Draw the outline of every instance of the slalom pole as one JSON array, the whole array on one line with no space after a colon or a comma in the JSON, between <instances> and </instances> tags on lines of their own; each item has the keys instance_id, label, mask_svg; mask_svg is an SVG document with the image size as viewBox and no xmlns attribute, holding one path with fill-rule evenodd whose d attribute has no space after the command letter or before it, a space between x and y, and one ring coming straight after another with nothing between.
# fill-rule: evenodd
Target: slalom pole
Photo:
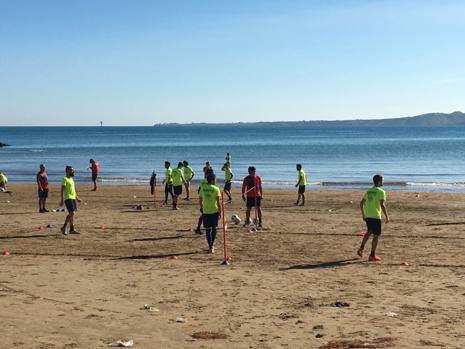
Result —
<instances>
[{"instance_id":1,"label":"slalom pole","mask_svg":"<svg viewBox=\"0 0 465 349\"><path fill-rule=\"evenodd\" d=\"M224 192L222 192L221 195L221 207L220 209L221 211L223 231L223 252L224 256L222 264L227 266L231 264L230 263L227 253L227 226L225 218L224 205Z\"/></svg>"}]
</instances>

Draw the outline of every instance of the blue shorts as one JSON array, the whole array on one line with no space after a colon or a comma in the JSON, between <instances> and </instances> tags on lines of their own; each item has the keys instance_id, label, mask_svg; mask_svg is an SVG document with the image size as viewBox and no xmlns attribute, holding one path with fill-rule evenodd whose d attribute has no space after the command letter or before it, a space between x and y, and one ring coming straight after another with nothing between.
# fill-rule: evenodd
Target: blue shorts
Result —
<instances>
[{"instance_id":1,"label":"blue shorts","mask_svg":"<svg viewBox=\"0 0 465 349\"><path fill-rule=\"evenodd\" d=\"M49 190L47 189L38 189L38 197L41 199L45 199L49 196L48 195Z\"/></svg>"},{"instance_id":2,"label":"blue shorts","mask_svg":"<svg viewBox=\"0 0 465 349\"><path fill-rule=\"evenodd\" d=\"M378 236L381 235L382 229L382 223L381 219L371 218L366 218L365 220L367 228L367 232Z\"/></svg>"},{"instance_id":3,"label":"blue shorts","mask_svg":"<svg viewBox=\"0 0 465 349\"><path fill-rule=\"evenodd\" d=\"M224 190L226 191L230 191L231 189L231 181L226 181L224 184Z\"/></svg>"},{"instance_id":4,"label":"blue shorts","mask_svg":"<svg viewBox=\"0 0 465 349\"><path fill-rule=\"evenodd\" d=\"M246 207L248 208L258 206L256 207L260 207L261 205L261 197L255 197L257 198L251 197L247 197L246 203Z\"/></svg>"},{"instance_id":5,"label":"blue shorts","mask_svg":"<svg viewBox=\"0 0 465 349\"><path fill-rule=\"evenodd\" d=\"M77 211L77 201L73 199L67 199L69 200L65 200L65 205L68 211L68 212L72 212Z\"/></svg>"},{"instance_id":6,"label":"blue shorts","mask_svg":"<svg viewBox=\"0 0 465 349\"><path fill-rule=\"evenodd\" d=\"M306 186L304 185L299 185L298 189L298 193L302 194L305 193Z\"/></svg>"}]
</instances>

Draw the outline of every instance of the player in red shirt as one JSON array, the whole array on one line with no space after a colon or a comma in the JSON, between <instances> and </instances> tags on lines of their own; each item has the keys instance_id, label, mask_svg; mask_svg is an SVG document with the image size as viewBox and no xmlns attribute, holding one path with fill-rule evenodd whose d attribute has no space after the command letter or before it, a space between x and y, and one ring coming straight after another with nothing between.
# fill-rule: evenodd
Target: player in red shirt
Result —
<instances>
[{"instance_id":1,"label":"player in red shirt","mask_svg":"<svg viewBox=\"0 0 465 349\"><path fill-rule=\"evenodd\" d=\"M247 210L246 211L246 217L245 221L244 226L248 225L250 221L250 212L252 207L255 207L258 218L258 227L262 227L262 214L261 210L262 190L262 184L260 176L256 176L256 171L255 167L251 166L248 170L249 175L244 178L242 188L242 198L246 203Z\"/></svg>"},{"instance_id":2,"label":"player in red shirt","mask_svg":"<svg viewBox=\"0 0 465 349\"><path fill-rule=\"evenodd\" d=\"M92 172L92 179L94 186L95 187L91 190L93 191L95 191L97 190L97 186L96 182L99 172L99 164L96 160L92 159L90 159L90 164L92 165L88 168L90 168Z\"/></svg>"},{"instance_id":3,"label":"player in red shirt","mask_svg":"<svg viewBox=\"0 0 465 349\"><path fill-rule=\"evenodd\" d=\"M46 208L45 206L49 191L48 182L48 178L46 170L44 164L40 164L40 171L37 173L36 178L37 183L38 187L39 207L39 212L42 213L49 212Z\"/></svg>"}]
</instances>

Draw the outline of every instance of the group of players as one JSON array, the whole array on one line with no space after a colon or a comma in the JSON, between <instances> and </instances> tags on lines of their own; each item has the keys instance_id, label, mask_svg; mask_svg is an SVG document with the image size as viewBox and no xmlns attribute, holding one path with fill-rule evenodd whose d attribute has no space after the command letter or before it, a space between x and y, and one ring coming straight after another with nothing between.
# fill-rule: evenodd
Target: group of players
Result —
<instances>
[{"instance_id":1,"label":"group of players","mask_svg":"<svg viewBox=\"0 0 465 349\"><path fill-rule=\"evenodd\" d=\"M365 245L373 235L371 251L368 260L373 261L382 260L376 253L379 237L382 231L382 212L389 223L389 216L385 205L386 193L382 188L383 184L383 176L376 174L373 178L373 187L366 192L360 203L360 207L363 219L366 223L367 229L357 253L360 257L364 256ZM210 163L206 162L203 171L203 177L198 188L198 194L201 214L195 232L201 235L201 224L204 228L209 252L213 253L219 219L221 218L221 191L216 184L216 176ZM169 196L171 196L173 210L177 210L179 198L182 194L184 185L186 192L185 200L190 200L190 184L195 175L194 171L187 161L179 162L176 168L172 169L169 161L165 161L164 196L163 205L167 205ZM261 202L263 198L262 180L256 173L256 168L251 165L248 169L248 175L242 180L242 198L246 205L245 227L251 223L250 216L253 207L256 212L256 219L255 223L258 229L262 227L262 219ZM74 179L74 170L72 166L66 166L65 175L61 181L61 195L60 206L65 205L68 212L61 230L62 235L73 234L79 234L74 225L74 216L77 209L77 202L81 202L76 190ZM41 164L36 177L38 187L39 207L39 213L50 212L45 208L49 190L47 172L44 164ZM231 169L231 155L227 153L225 162L221 169L225 172L223 192L228 197L227 204L232 202L231 186L234 175ZM305 206L305 191L307 183L307 178L301 164L297 164L298 179L295 185L298 189L298 195L295 205ZM92 172L93 191L97 191L97 180L99 173L99 163L95 160L90 158L90 168ZM6 187L8 180L5 174L0 171L0 191L12 194ZM155 196L156 180L156 173L153 172L150 180L151 192Z\"/></svg>"}]
</instances>

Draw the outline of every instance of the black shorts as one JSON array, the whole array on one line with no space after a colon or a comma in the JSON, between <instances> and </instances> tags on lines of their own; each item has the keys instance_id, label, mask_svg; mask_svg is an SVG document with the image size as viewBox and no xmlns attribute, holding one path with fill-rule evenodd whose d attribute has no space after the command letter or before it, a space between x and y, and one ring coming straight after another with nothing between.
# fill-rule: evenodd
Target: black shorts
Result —
<instances>
[{"instance_id":1,"label":"black shorts","mask_svg":"<svg viewBox=\"0 0 465 349\"><path fill-rule=\"evenodd\" d=\"M67 199L69 200L65 200L65 202L64 202L68 212L72 212L77 211L77 201L73 199Z\"/></svg>"},{"instance_id":2,"label":"black shorts","mask_svg":"<svg viewBox=\"0 0 465 349\"><path fill-rule=\"evenodd\" d=\"M382 229L382 224L381 219L371 218L366 218L365 220L367 228L367 232L378 236L381 235Z\"/></svg>"},{"instance_id":3,"label":"black shorts","mask_svg":"<svg viewBox=\"0 0 465 349\"><path fill-rule=\"evenodd\" d=\"M299 185L298 188L298 193L301 194L305 193L306 187L305 185Z\"/></svg>"},{"instance_id":4,"label":"black shorts","mask_svg":"<svg viewBox=\"0 0 465 349\"><path fill-rule=\"evenodd\" d=\"M208 214L203 214L202 217L203 224L204 228L216 228L218 225L219 217L219 213L217 212L218 213Z\"/></svg>"},{"instance_id":5,"label":"black shorts","mask_svg":"<svg viewBox=\"0 0 465 349\"><path fill-rule=\"evenodd\" d=\"M182 194L182 185L178 185L180 186L173 186L174 194L179 196L180 195Z\"/></svg>"},{"instance_id":6,"label":"black shorts","mask_svg":"<svg viewBox=\"0 0 465 349\"><path fill-rule=\"evenodd\" d=\"M41 190L43 189L38 189L38 197L41 199L45 199L49 196L48 195L49 190L47 189Z\"/></svg>"},{"instance_id":7,"label":"black shorts","mask_svg":"<svg viewBox=\"0 0 465 349\"><path fill-rule=\"evenodd\" d=\"M171 184L165 184L165 192L168 193L172 193L173 187Z\"/></svg>"},{"instance_id":8,"label":"black shorts","mask_svg":"<svg viewBox=\"0 0 465 349\"><path fill-rule=\"evenodd\" d=\"M258 208L259 207L261 206L261 197L253 198L255 197L247 197L246 200L246 205L248 208L251 207L255 207L255 203L256 203Z\"/></svg>"},{"instance_id":9,"label":"black shorts","mask_svg":"<svg viewBox=\"0 0 465 349\"><path fill-rule=\"evenodd\" d=\"M92 174L92 181L96 181L96 180L98 176L98 174Z\"/></svg>"},{"instance_id":10,"label":"black shorts","mask_svg":"<svg viewBox=\"0 0 465 349\"><path fill-rule=\"evenodd\" d=\"M226 191L230 191L231 189L231 181L226 181L224 184L224 190Z\"/></svg>"}]
</instances>

